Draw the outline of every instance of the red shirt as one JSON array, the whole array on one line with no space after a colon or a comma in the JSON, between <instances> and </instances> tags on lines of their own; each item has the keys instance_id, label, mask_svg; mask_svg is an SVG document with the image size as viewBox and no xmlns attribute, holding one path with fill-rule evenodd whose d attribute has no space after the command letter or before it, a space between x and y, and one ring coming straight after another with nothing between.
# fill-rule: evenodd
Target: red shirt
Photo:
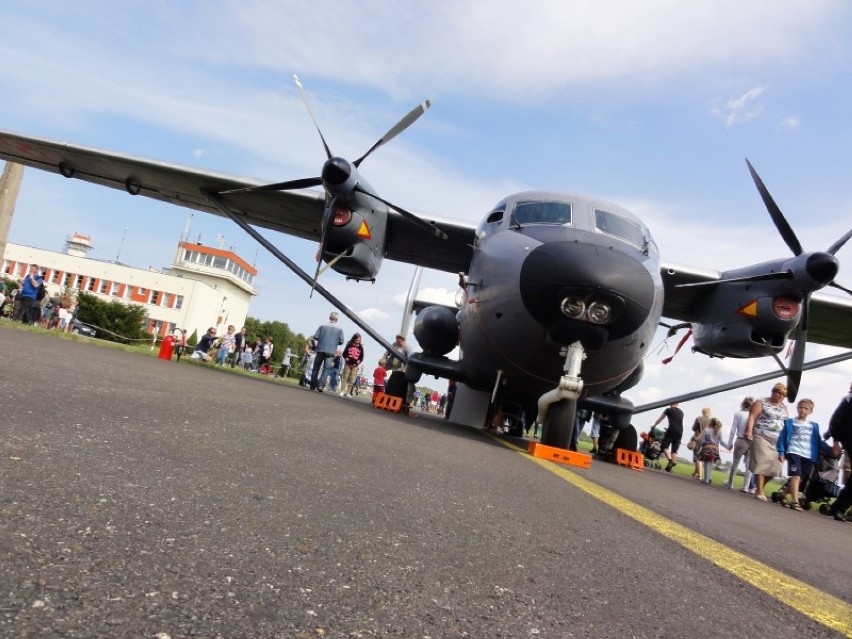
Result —
<instances>
[{"instance_id":1,"label":"red shirt","mask_svg":"<svg viewBox=\"0 0 852 639\"><path fill-rule=\"evenodd\" d=\"M382 366L378 366L374 371L374 385L379 386L384 386L387 373L386 369Z\"/></svg>"}]
</instances>

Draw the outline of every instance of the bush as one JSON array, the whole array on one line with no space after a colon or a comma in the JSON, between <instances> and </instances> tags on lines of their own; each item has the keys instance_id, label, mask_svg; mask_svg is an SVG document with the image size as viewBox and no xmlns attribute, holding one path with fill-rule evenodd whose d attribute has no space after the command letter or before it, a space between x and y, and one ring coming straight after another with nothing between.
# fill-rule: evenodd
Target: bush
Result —
<instances>
[{"instance_id":1,"label":"bush","mask_svg":"<svg viewBox=\"0 0 852 639\"><path fill-rule=\"evenodd\" d=\"M146 323L147 315L144 307L136 304L126 304L116 300L104 301L94 295L81 291L77 296L77 302L78 306L77 319L96 328L99 338L122 343L134 340L150 340L150 334L145 331L143 327Z\"/></svg>"},{"instance_id":2,"label":"bush","mask_svg":"<svg viewBox=\"0 0 852 639\"><path fill-rule=\"evenodd\" d=\"M263 340L268 336L273 337L273 362L280 362L286 348L290 348L296 363L304 350L307 340L303 334L294 334L286 323L279 321L262 321L252 317L247 317L245 321L246 337L250 342L258 339ZM237 331L241 328L237 326Z\"/></svg>"}]
</instances>

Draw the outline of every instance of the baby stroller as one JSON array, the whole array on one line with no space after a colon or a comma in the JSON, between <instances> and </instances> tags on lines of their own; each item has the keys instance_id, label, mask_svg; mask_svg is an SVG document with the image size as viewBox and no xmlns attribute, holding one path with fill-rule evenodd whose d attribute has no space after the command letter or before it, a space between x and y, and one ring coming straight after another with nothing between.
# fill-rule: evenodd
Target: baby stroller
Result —
<instances>
[{"instance_id":1,"label":"baby stroller","mask_svg":"<svg viewBox=\"0 0 852 639\"><path fill-rule=\"evenodd\" d=\"M638 450L644 455L644 466L648 468L661 469L662 465L659 459L662 454L661 440L664 433L653 428L649 433L642 433L640 437L642 439Z\"/></svg>"},{"instance_id":2,"label":"baby stroller","mask_svg":"<svg viewBox=\"0 0 852 639\"><path fill-rule=\"evenodd\" d=\"M819 475L821 480L817 483L815 496L820 498L819 512L824 515L831 515L830 508L834 500L839 494L841 488L839 481L842 471L843 465L842 463L844 456L850 454L846 451L842 451L840 455L836 458L829 458L834 466ZM847 512L846 519L851 522L849 511ZM850 481L850 477L846 477L846 482Z\"/></svg>"},{"instance_id":3,"label":"baby stroller","mask_svg":"<svg viewBox=\"0 0 852 639\"><path fill-rule=\"evenodd\" d=\"M804 510L810 510L813 504L819 504L819 511L823 514L828 514L828 509L831 501L838 495L840 488L837 483L840 471L839 464L841 456L834 456L831 446L823 441L820 445L820 449L817 461L813 464L810 475L806 478L802 478L799 489L799 503ZM777 503L785 499L787 484L780 490L772 493L771 498L773 502Z\"/></svg>"}]
</instances>

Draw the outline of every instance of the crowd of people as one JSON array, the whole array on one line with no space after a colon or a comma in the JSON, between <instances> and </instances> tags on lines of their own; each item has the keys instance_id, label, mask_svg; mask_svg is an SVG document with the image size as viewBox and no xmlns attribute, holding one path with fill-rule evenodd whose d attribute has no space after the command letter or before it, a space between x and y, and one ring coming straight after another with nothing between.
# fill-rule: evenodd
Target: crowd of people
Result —
<instances>
[{"instance_id":1,"label":"crowd of people","mask_svg":"<svg viewBox=\"0 0 852 639\"><path fill-rule=\"evenodd\" d=\"M374 396L384 390L393 372L404 370L406 361L412 351L407 345L405 335L397 334L392 348L383 354L372 373L372 389L366 375L365 351L361 334L355 332L346 342L337 312L332 312L327 323L321 325L307 342L303 354L296 365L301 371L298 385L319 392L332 392L349 398L371 390ZM220 366L241 367L249 371L286 378L293 368L294 353L287 347L276 374L272 363L274 346L272 336L254 340L247 338L245 327L238 332L231 324L223 334L217 334L215 327L210 327L198 341L190 356ZM451 393L440 395L434 392L425 397L411 384L405 382L400 395L404 395L406 406L410 405L441 414L451 405ZM185 333L177 329L175 333L175 350L178 360L187 350Z\"/></svg>"},{"instance_id":2,"label":"crowd of people","mask_svg":"<svg viewBox=\"0 0 852 639\"><path fill-rule=\"evenodd\" d=\"M352 397L366 390L367 382L365 352L362 335L356 332L345 342L342 328L338 327L339 315L335 311L329 314L328 322L318 327L306 345L300 365L303 371L299 385L318 392L339 392L339 396ZM372 374L372 391L374 399L378 393L384 392L391 381L393 373L404 371L407 359L413 351L406 343L406 336L397 333L392 349L387 350L378 360ZM421 406L420 392L409 382L403 380L401 389L393 389L393 393L403 397L406 409L411 406ZM435 411L441 402L441 397L435 397ZM441 413L448 400L445 395L441 409Z\"/></svg>"},{"instance_id":3,"label":"crowd of people","mask_svg":"<svg viewBox=\"0 0 852 639\"><path fill-rule=\"evenodd\" d=\"M210 327L197 342L190 355L190 359L198 359L224 367L228 366L232 368L238 367L251 372L270 374L272 370L271 360L274 346L272 337L249 339L244 328L237 332L234 325L229 325L224 333L218 336L215 327ZM175 343L174 349L178 360L188 349L185 330L175 329ZM290 349L286 349L285 360L289 362L287 356Z\"/></svg>"},{"instance_id":4,"label":"crowd of people","mask_svg":"<svg viewBox=\"0 0 852 639\"><path fill-rule=\"evenodd\" d=\"M3 281L0 285L0 316L9 318L32 325L38 325L48 329L54 329L71 332L77 313L78 308L73 297L69 295L48 295L43 278L38 265L33 264L29 268L27 275L21 280L10 285Z\"/></svg>"},{"instance_id":5,"label":"crowd of people","mask_svg":"<svg viewBox=\"0 0 852 639\"><path fill-rule=\"evenodd\" d=\"M776 383L767 398L745 397L732 420L728 436L724 437L722 420L712 415L711 408L704 408L693 422L687 448L692 452L693 478L706 484L712 484L713 471L720 458L720 448L732 451L733 460L723 486L733 490L740 464L745 463L741 492L753 494L758 501L768 502L767 489L771 480L787 476L787 481L772 500L795 511L803 510L800 500L801 487L808 481L823 481L818 472L830 466L837 469L835 484L844 486L830 506L828 514L839 520L844 520L852 503L852 484L849 467L852 450L852 385L830 419L828 428L823 431L819 424L811 419L815 407L812 399L804 398L797 402L793 417L786 401L787 387L782 383ZM677 403L673 403L662 412L652 426L650 434L643 434L646 448L649 441L660 441L659 448L667 461L665 471L670 472L678 463L678 453L684 437L684 414ZM666 420L666 431L659 437L655 428Z\"/></svg>"}]
</instances>

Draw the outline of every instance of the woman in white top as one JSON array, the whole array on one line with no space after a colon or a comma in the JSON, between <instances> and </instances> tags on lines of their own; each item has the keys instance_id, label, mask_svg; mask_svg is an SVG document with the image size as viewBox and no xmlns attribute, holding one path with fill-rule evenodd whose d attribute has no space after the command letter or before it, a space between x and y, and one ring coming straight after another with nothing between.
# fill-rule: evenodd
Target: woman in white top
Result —
<instances>
[{"instance_id":1,"label":"woman in white top","mask_svg":"<svg viewBox=\"0 0 852 639\"><path fill-rule=\"evenodd\" d=\"M729 450L733 448L733 460L728 479L724 485L728 488L733 488L733 481L742 458L745 462L745 476L742 491L747 493L752 474L748 469L750 442L745 436L749 413L751 407L754 401L752 397L745 397L741 403L740 408L734 415L727 444Z\"/></svg>"},{"instance_id":2,"label":"woman in white top","mask_svg":"<svg viewBox=\"0 0 852 639\"><path fill-rule=\"evenodd\" d=\"M784 400L787 394L787 386L782 383L777 383L772 387L771 396L754 402L750 411L746 429L746 438L752 441L750 452L749 468L755 475L756 483L755 498L761 501L768 501L763 491L766 481L782 474L782 463L778 460L776 448L778 437L788 413Z\"/></svg>"}]
</instances>

